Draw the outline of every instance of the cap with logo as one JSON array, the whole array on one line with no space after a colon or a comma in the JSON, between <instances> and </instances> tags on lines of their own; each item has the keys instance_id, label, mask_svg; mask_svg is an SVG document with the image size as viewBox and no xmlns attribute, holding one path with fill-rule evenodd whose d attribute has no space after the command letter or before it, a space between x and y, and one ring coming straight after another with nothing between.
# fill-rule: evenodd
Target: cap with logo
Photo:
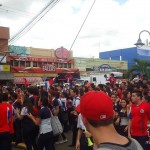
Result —
<instances>
[{"instance_id":1,"label":"cap with logo","mask_svg":"<svg viewBox=\"0 0 150 150\"><path fill-rule=\"evenodd\" d=\"M80 112L82 115L84 117L90 120L96 121L107 120L112 117L113 117L114 113L113 108L113 104L111 99L105 92L99 91L90 91L88 92L81 97L80 106Z\"/></svg>"}]
</instances>

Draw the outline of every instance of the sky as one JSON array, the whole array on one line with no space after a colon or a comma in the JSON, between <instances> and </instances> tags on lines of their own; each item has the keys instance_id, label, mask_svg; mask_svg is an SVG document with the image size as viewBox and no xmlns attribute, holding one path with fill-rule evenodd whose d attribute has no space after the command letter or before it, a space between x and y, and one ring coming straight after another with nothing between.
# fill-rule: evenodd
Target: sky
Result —
<instances>
[{"instance_id":1,"label":"sky","mask_svg":"<svg viewBox=\"0 0 150 150\"><path fill-rule=\"evenodd\" d=\"M57 4L49 10L47 14L39 21L27 32L21 37L9 44L14 45L39 48L57 49L62 46L69 50L72 50L74 57L90 57L98 58L100 52L131 47L134 47L134 43L137 41L139 34L142 30L146 30L150 31L150 20L149 16L150 12L149 5L150 7L150 0L97 0L94 2L94 0L60 0ZM29 23L46 5L53 0L0 0L0 26L10 27L10 39L15 35ZM143 32L141 35L141 39L145 41L150 38L147 32ZM83 23L93 3L94 4L87 18L84 24ZM75 39L77 35L77 39Z\"/></svg>"}]
</instances>

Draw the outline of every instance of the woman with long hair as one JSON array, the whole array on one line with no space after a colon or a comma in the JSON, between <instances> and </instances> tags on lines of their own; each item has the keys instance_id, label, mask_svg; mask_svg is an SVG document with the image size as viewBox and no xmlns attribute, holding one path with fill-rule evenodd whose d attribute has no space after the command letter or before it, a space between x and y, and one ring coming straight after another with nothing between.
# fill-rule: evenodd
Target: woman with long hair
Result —
<instances>
[{"instance_id":1,"label":"woman with long hair","mask_svg":"<svg viewBox=\"0 0 150 150\"><path fill-rule=\"evenodd\" d=\"M22 121L23 137L25 144L27 148L27 150L32 150L32 146L34 150L37 150L36 139L36 138L38 134L38 128L27 115L29 113L33 115L34 115L33 105L29 98L27 97L25 97L23 101L22 110L21 108L21 112L20 114L18 110L16 110L16 111L18 118Z\"/></svg>"},{"instance_id":2,"label":"woman with long hair","mask_svg":"<svg viewBox=\"0 0 150 150\"><path fill-rule=\"evenodd\" d=\"M39 111L38 117L36 118L31 114L33 113L28 113L28 117L34 122L34 124L39 126L40 128L39 132L39 136L37 144L37 150L43 150L44 147L47 150L55 150L54 145L53 133L51 123L51 113L49 108L48 107L48 97L46 96L44 96L39 99L39 103L38 103L41 108Z\"/></svg>"}]
</instances>

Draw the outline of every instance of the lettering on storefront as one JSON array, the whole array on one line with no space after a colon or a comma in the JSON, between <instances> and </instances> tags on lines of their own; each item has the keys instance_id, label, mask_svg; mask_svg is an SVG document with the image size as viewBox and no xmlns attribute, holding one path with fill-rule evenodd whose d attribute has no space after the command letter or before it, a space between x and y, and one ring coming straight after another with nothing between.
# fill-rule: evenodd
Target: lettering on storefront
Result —
<instances>
[{"instance_id":1,"label":"lettering on storefront","mask_svg":"<svg viewBox=\"0 0 150 150\"><path fill-rule=\"evenodd\" d=\"M51 71L52 72L56 70L55 66L51 65L46 65L42 66L43 71Z\"/></svg>"},{"instance_id":2,"label":"lettering on storefront","mask_svg":"<svg viewBox=\"0 0 150 150\"><path fill-rule=\"evenodd\" d=\"M103 64L99 66L99 71L112 71L111 66L107 64Z\"/></svg>"}]
</instances>

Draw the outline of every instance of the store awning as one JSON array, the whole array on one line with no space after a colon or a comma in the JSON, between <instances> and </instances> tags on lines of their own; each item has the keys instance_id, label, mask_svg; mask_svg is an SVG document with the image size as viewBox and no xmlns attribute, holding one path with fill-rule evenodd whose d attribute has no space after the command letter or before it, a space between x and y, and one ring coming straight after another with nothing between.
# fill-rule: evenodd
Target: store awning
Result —
<instances>
[{"instance_id":1,"label":"store awning","mask_svg":"<svg viewBox=\"0 0 150 150\"><path fill-rule=\"evenodd\" d=\"M0 72L0 80L13 80L14 78L14 77L13 73L9 72Z\"/></svg>"},{"instance_id":2,"label":"store awning","mask_svg":"<svg viewBox=\"0 0 150 150\"><path fill-rule=\"evenodd\" d=\"M15 77L14 80L14 84L25 84L25 79L27 83L28 81L28 84L32 84L36 82L42 82L43 81L41 77Z\"/></svg>"}]
</instances>

